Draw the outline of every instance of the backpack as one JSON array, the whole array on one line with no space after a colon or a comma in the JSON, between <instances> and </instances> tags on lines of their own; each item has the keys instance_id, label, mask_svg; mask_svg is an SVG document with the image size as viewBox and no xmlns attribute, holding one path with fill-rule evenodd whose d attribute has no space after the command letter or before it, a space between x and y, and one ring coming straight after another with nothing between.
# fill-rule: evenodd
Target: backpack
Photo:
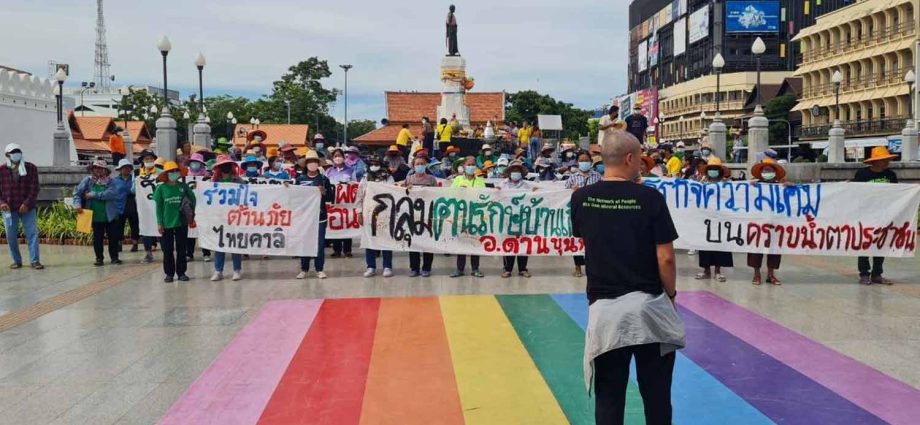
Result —
<instances>
[{"instance_id":1,"label":"backpack","mask_svg":"<svg viewBox=\"0 0 920 425\"><path fill-rule=\"evenodd\" d=\"M191 189L187 185L183 184L182 198L180 202L179 211L180 209L180 217L183 225L188 226L195 222L195 208L187 194L187 191Z\"/></svg>"}]
</instances>

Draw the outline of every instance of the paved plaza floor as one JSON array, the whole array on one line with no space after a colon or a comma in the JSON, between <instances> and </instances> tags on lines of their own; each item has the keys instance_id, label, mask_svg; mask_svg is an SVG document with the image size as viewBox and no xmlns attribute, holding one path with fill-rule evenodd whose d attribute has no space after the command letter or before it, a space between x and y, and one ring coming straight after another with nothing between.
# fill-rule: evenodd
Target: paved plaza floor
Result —
<instances>
[{"instance_id":1,"label":"paved plaza floor","mask_svg":"<svg viewBox=\"0 0 920 425\"><path fill-rule=\"evenodd\" d=\"M364 279L363 251L354 258L327 260L328 280L294 280L299 264L291 259L245 260L243 281L208 282L213 265L198 261L190 264L191 283L162 283L161 264L140 265L141 254L124 253L125 265L93 268L91 248L45 246L41 250L45 271L0 269L0 424L303 423L423 424L448 423L517 424L591 423L593 406L584 389L582 354L585 321L584 280L571 277L571 259L556 257L530 259L531 278L501 279L499 258L483 258L484 278L447 278L456 258L436 256L433 278L407 278L407 256L396 255L397 277ZM897 283L893 286L858 286L854 258L784 256L780 274L784 286L752 286L746 266L727 271L728 282L694 281L696 258L679 254L679 311L686 324L688 347L678 355L674 381L675 424L846 423L916 423L920 408L920 259L888 259L885 275ZM644 423L637 386L630 382L628 423ZM744 265L744 255L736 255L735 264Z\"/></svg>"}]
</instances>

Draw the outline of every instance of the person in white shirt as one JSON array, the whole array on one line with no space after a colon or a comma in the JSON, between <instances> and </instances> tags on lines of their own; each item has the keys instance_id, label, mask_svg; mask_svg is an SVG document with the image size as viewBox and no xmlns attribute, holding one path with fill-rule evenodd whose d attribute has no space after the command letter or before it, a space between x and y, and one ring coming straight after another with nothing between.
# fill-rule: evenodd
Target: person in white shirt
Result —
<instances>
[{"instance_id":1,"label":"person in white shirt","mask_svg":"<svg viewBox=\"0 0 920 425\"><path fill-rule=\"evenodd\" d=\"M598 131L597 142L601 146L606 133L614 131L618 119L619 111L619 106L611 106L608 111L608 114L602 117L601 118L598 125Z\"/></svg>"}]
</instances>

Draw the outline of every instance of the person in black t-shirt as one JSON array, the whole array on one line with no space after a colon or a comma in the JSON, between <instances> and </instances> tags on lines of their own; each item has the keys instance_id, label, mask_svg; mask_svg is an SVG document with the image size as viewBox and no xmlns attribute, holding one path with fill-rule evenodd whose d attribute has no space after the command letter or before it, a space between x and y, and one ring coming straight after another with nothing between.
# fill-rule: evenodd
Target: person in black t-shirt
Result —
<instances>
[{"instance_id":1,"label":"person in black t-shirt","mask_svg":"<svg viewBox=\"0 0 920 425\"><path fill-rule=\"evenodd\" d=\"M870 158L863 161L870 166L857 171L853 180L855 182L879 183L883 184L888 183L899 183L896 174L888 168L891 160L897 157L891 154L885 146L879 146L872 149ZM859 283L864 285L879 284L891 285L892 282L882 277L883 269L884 257L872 257L872 264L870 270L869 257L858 257L858 267L860 279Z\"/></svg>"},{"instance_id":2,"label":"person in black t-shirt","mask_svg":"<svg viewBox=\"0 0 920 425\"><path fill-rule=\"evenodd\" d=\"M641 107L637 104L634 108L633 113L625 119L627 126L626 130L638 139L640 143L644 143L646 130L648 126L648 119L641 114Z\"/></svg>"},{"instance_id":3,"label":"person in black t-shirt","mask_svg":"<svg viewBox=\"0 0 920 425\"><path fill-rule=\"evenodd\" d=\"M635 357L647 421L651 424L670 424L672 415L670 396L675 353L666 349L674 342L659 335L669 334L662 329L681 327L670 335L684 332L672 304L676 294L676 269L672 243L678 236L663 195L655 189L635 183L641 171L641 149L637 139L627 132L617 132L605 137L602 149L605 172L603 180L574 192L571 201L572 228L575 236L583 238L585 246L589 324L586 352L603 353L594 358L594 385L596 396L596 424L623 423L626 387L631 359ZM618 341L596 351L598 341ZM672 302L661 298L665 292Z\"/></svg>"}]
</instances>

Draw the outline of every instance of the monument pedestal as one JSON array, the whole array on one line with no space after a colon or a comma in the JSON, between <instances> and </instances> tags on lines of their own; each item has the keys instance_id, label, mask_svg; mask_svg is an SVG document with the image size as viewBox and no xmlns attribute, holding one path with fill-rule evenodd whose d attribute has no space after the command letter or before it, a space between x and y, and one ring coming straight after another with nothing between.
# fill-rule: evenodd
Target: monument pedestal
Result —
<instances>
[{"instance_id":1,"label":"monument pedestal","mask_svg":"<svg viewBox=\"0 0 920 425\"><path fill-rule=\"evenodd\" d=\"M210 148L211 127L207 123L203 113L199 115L197 122L193 127L193 145L208 148Z\"/></svg>"},{"instance_id":2,"label":"monument pedestal","mask_svg":"<svg viewBox=\"0 0 920 425\"><path fill-rule=\"evenodd\" d=\"M463 128L470 128L470 113L468 108L465 103L465 91L463 87L463 81L466 77L465 68L465 60L460 56L447 56L442 59L441 69L442 95L441 105L437 107L437 119L446 118L449 122L454 114Z\"/></svg>"}]
</instances>

